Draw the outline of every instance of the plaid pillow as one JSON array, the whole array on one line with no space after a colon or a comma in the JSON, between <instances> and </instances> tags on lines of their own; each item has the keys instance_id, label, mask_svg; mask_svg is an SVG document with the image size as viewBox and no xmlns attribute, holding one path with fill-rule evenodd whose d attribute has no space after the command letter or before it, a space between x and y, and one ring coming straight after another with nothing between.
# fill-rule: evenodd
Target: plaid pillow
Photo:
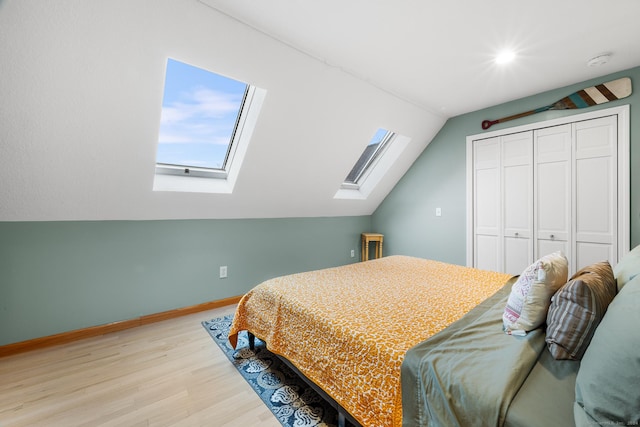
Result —
<instances>
[{"instance_id":1,"label":"plaid pillow","mask_svg":"<svg viewBox=\"0 0 640 427\"><path fill-rule=\"evenodd\" d=\"M563 359L580 360L587 348L596 329L617 291L616 283L611 266L605 261L584 268L576 273L553 297L547 316L546 342L549 349L554 358Z\"/></svg>"}]
</instances>

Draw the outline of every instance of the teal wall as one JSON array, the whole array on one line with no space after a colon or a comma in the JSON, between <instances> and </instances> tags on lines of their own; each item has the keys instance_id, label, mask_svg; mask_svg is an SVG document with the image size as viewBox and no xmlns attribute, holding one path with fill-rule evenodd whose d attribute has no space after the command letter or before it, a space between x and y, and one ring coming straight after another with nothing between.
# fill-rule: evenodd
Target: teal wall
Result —
<instances>
[{"instance_id":1,"label":"teal wall","mask_svg":"<svg viewBox=\"0 0 640 427\"><path fill-rule=\"evenodd\" d=\"M258 283L279 275L340 265L359 261L360 232L370 230L370 216L354 217L265 219L134 221L48 222L0 222L0 345L136 317L243 294ZM228 279L219 279L219 268L222 264L228 266ZM350 249L355 249L356 257L350 258Z\"/></svg>"},{"instance_id":2,"label":"teal wall","mask_svg":"<svg viewBox=\"0 0 640 427\"><path fill-rule=\"evenodd\" d=\"M385 234L384 255L404 254L463 264L466 260L466 136L481 133L480 123L485 119L495 119L549 104L578 89L623 76L630 76L634 84L640 81L640 67L450 119L372 216L325 218L145 221L33 222L0 222L0 345L131 318L243 294L258 283L275 276L345 264L358 261L360 232L373 230ZM492 127L493 130L624 104L631 104L631 247L640 244L640 97L637 91L631 97L585 110L547 112ZM218 271L220 265L228 265L229 278L219 280ZM435 217L435 207L442 208L442 217ZM350 249L356 249L356 258L350 258Z\"/></svg>"},{"instance_id":3,"label":"teal wall","mask_svg":"<svg viewBox=\"0 0 640 427\"><path fill-rule=\"evenodd\" d=\"M372 229L385 235L385 255L402 254L434 259L464 265L466 261L466 136L482 133L481 124L483 120L504 117L550 104L577 90L628 75L635 86L635 91L629 98L579 110L551 111L492 126L491 131L630 103L631 125L630 157L631 165L631 247L640 244L640 66L633 69L478 111L456 117L449 120L372 216ZM442 217L436 217L434 211L439 206L442 210Z\"/></svg>"}]
</instances>

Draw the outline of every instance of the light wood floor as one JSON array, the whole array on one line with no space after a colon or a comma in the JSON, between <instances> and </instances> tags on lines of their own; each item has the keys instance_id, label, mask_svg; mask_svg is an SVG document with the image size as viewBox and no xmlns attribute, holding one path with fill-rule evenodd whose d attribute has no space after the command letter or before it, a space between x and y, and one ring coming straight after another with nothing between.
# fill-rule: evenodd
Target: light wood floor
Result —
<instances>
[{"instance_id":1,"label":"light wood floor","mask_svg":"<svg viewBox=\"0 0 640 427\"><path fill-rule=\"evenodd\" d=\"M235 312L233 305L59 346L6 357L0 359L0 427L36 426L61 427L127 426L253 426L280 427L278 421L233 366L199 322Z\"/></svg>"}]
</instances>

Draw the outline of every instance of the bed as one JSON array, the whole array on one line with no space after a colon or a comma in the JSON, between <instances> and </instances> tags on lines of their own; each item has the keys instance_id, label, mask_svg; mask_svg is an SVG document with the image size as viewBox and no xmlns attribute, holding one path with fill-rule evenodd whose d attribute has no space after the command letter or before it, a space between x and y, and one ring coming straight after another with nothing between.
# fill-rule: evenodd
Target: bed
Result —
<instances>
[{"instance_id":1,"label":"bed","mask_svg":"<svg viewBox=\"0 0 640 427\"><path fill-rule=\"evenodd\" d=\"M530 426L573 425L575 407L585 408L584 402L576 403L589 394L578 389L580 362L575 360L557 360L551 356L544 327L536 328L519 337L503 333L503 315L513 289L520 279L504 274L406 256L389 257L338 267L274 278L255 287L240 300L229 335L230 342L235 348L239 331L246 331L266 342L268 349L280 356L338 405L344 418L363 426L417 426L496 425L511 427ZM639 277L633 280L627 294L640 290ZM597 420L589 408L584 415ZM636 414L625 414L630 421Z\"/></svg>"}]
</instances>

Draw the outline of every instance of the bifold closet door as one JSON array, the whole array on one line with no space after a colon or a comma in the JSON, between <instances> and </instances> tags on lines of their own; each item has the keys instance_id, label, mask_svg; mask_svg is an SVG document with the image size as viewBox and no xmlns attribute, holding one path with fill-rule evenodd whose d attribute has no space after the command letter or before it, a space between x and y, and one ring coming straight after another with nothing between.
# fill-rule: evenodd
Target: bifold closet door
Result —
<instances>
[{"instance_id":1,"label":"bifold closet door","mask_svg":"<svg viewBox=\"0 0 640 427\"><path fill-rule=\"evenodd\" d=\"M503 272L515 275L520 274L533 260L533 164L533 142L532 131L502 136L501 176L502 184L502 228L503 250Z\"/></svg>"},{"instance_id":2,"label":"bifold closet door","mask_svg":"<svg viewBox=\"0 0 640 427\"><path fill-rule=\"evenodd\" d=\"M612 266L629 251L630 209L629 106L608 109L548 120L544 122L467 137L467 198L469 209L467 224L467 264L479 268L515 274L519 274L535 260L553 252L562 251L569 260L569 275L593 263L608 260Z\"/></svg>"},{"instance_id":3,"label":"bifold closet door","mask_svg":"<svg viewBox=\"0 0 640 427\"><path fill-rule=\"evenodd\" d=\"M532 236L533 190L533 163L532 132L523 132L474 142L474 266L478 268L506 272L514 275L519 274L532 262L533 252Z\"/></svg>"},{"instance_id":4,"label":"bifold closet door","mask_svg":"<svg viewBox=\"0 0 640 427\"><path fill-rule=\"evenodd\" d=\"M571 242L572 182L572 145L571 124L567 124L536 130L534 134L535 179L534 190L535 209L534 214L535 230L535 259L560 250L567 256L571 267L575 262L572 258Z\"/></svg>"},{"instance_id":5,"label":"bifold closet door","mask_svg":"<svg viewBox=\"0 0 640 427\"><path fill-rule=\"evenodd\" d=\"M617 123L615 115L603 118L588 120L536 130L534 134L535 181L534 190L536 243L534 256L538 258L554 251L563 251L569 259L569 272L573 273L582 268L595 262L607 260L613 265L617 259Z\"/></svg>"},{"instance_id":6,"label":"bifold closet door","mask_svg":"<svg viewBox=\"0 0 640 427\"><path fill-rule=\"evenodd\" d=\"M500 263L502 255L502 249L500 239L500 209L501 203L500 190L500 137L474 141L473 150L473 180L474 184L473 197L474 256L473 265L477 268L495 271L502 271Z\"/></svg>"},{"instance_id":7,"label":"bifold closet door","mask_svg":"<svg viewBox=\"0 0 640 427\"><path fill-rule=\"evenodd\" d=\"M614 115L602 118L578 122L573 125L575 145L575 191L575 213L574 226L576 270L598 261L607 260L614 266L618 258L617 250L618 246L617 213L618 204L617 195L617 119Z\"/></svg>"}]
</instances>

